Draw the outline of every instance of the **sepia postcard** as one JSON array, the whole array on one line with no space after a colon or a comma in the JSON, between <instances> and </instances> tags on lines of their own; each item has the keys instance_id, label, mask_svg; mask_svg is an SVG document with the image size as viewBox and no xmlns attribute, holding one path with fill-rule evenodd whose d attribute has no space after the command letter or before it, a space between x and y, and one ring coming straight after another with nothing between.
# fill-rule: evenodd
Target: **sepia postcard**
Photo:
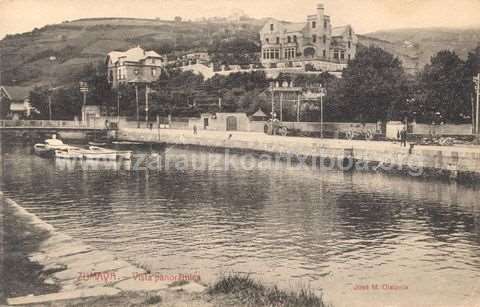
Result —
<instances>
[{"instance_id":1,"label":"sepia postcard","mask_svg":"<svg viewBox=\"0 0 480 307\"><path fill-rule=\"evenodd\" d=\"M157 306L374 307L480 307L480 0L214 0L0 0L0 306Z\"/></svg>"}]
</instances>

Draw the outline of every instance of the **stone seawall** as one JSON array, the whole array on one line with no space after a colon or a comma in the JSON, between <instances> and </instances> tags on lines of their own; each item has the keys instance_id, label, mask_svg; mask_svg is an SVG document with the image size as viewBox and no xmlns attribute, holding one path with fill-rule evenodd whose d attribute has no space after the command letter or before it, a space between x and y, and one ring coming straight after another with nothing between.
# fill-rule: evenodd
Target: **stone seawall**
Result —
<instances>
[{"instance_id":1,"label":"stone seawall","mask_svg":"<svg viewBox=\"0 0 480 307\"><path fill-rule=\"evenodd\" d=\"M120 129L117 135L118 140L203 146L219 148L254 151L278 154L285 153L298 156L334 158L340 160L346 159L355 161L356 165L373 165L375 170L406 173L414 176L427 175L446 177L454 179L469 181L473 180L480 181L480 146L474 146L412 146L402 147L398 144L388 142L324 139L293 137L271 136L260 133L242 132L200 131L195 135L190 130L154 129Z\"/></svg>"},{"instance_id":2,"label":"stone seawall","mask_svg":"<svg viewBox=\"0 0 480 307\"><path fill-rule=\"evenodd\" d=\"M60 292L9 298L7 300L8 305L25 305L34 304L41 306L49 302L99 297L114 296L124 292L178 291L183 290L191 293L204 291L205 287L193 281L185 281L182 286L172 286L172 281L140 279L136 276L155 276L147 270L136 266L115 256L107 251L99 250L57 230L52 226L26 210L11 199L7 198L0 191L0 208L7 206L16 218L24 221L34 228L49 234L47 239L40 242L38 250L28 257L29 261L40 264L43 268L42 275L47 277L45 282L59 286Z\"/></svg>"}]
</instances>

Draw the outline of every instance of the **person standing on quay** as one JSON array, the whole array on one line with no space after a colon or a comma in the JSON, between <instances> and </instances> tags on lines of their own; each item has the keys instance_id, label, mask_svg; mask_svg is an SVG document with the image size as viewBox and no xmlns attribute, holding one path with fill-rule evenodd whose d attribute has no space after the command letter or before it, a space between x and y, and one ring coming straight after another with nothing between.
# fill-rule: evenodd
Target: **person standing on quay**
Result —
<instances>
[{"instance_id":1,"label":"person standing on quay","mask_svg":"<svg viewBox=\"0 0 480 307\"><path fill-rule=\"evenodd\" d=\"M196 135L197 135L197 127L195 124L193 127L193 134Z\"/></svg>"},{"instance_id":2,"label":"person standing on quay","mask_svg":"<svg viewBox=\"0 0 480 307\"><path fill-rule=\"evenodd\" d=\"M401 146L406 147L407 136L407 132L405 128L403 128L401 132Z\"/></svg>"}]
</instances>

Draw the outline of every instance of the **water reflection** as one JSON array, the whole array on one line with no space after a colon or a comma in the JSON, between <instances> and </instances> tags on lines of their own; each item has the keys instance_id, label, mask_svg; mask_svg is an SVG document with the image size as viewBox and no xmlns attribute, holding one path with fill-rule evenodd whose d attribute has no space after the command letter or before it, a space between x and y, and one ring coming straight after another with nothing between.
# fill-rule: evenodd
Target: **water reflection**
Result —
<instances>
[{"instance_id":1,"label":"water reflection","mask_svg":"<svg viewBox=\"0 0 480 307\"><path fill-rule=\"evenodd\" d=\"M324 169L309 170L292 167L265 169L229 169L203 168L135 170L134 165L107 164L96 161L88 165L70 165L69 161L46 160L31 155L27 147L3 147L2 179L1 189L27 207L59 228L100 248L111 250L131 261L145 264L155 271L178 273L198 272L205 281L211 280L221 272L233 270L253 273L262 280L288 288L308 283L315 291L324 290L325 296L337 306L412 306L435 305L456 306L480 301L480 294L476 286L480 273L479 189L450 183L366 173L345 173ZM409 290L358 293L353 286L365 283L407 285ZM198 154L197 150L172 148L158 152L161 161L174 161L178 157ZM231 163L241 163L240 156L230 155ZM222 153L211 153L219 161L225 158Z\"/></svg>"},{"instance_id":2,"label":"water reflection","mask_svg":"<svg viewBox=\"0 0 480 307\"><path fill-rule=\"evenodd\" d=\"M58 171L80 171L78 170L87 171L122 171L120 170L129 171L132 169L132 160L109 160L105 161L95 160L88 160L66 159L54 159L57 172Z\"/></svg>"}]
</instances>

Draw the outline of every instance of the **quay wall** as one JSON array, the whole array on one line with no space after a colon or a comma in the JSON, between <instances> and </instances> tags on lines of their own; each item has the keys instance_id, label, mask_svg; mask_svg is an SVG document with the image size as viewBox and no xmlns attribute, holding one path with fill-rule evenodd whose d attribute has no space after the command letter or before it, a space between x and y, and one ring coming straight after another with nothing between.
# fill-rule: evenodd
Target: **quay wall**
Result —
<instances>
[{"instance_id":1,"label":"quay wall","mask_svg":"<svg viewBox=\"0 0 480 307\"><path fill-rule=\"evenodd\" d=\"M195 136L191 131L185 130L161 129L160 131L143 129L120 129L117 134L117 138L122 140L185 145L205 146L219 148L244 150L271 153L285 153L310 157L319 157L354 160L359 165L375 165L374 169L405 173L415 176L426 175L448 177L455 179L480 181L480 146L451 146L447 147L437 146L412 146L402 147L398 144L387 142L307 138L297 137L287 137L266 135L261 133L241 132L200 131Z\"/></svg>"}]
</instances>

